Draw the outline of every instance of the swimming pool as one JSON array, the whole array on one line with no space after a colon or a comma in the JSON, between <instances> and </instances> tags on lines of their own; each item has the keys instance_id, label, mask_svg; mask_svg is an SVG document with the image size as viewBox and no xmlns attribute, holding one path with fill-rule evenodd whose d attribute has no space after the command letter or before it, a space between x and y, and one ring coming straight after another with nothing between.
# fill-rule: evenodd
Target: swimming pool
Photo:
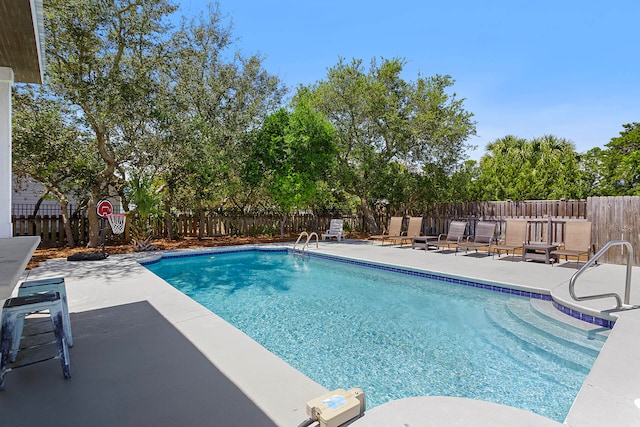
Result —
<instances>
[{"instance_id":1,"label":"swimming pool","mask_svg":"<svg viewBox=\"0 0 640 427\"><path fill-rule=\"evenodd\" d=\"M367 394L369 408L393 399L422 395L449 395L486 400L523 408L562 422L603 344L541 317L532 310L527 298L403 274L315 258L300 258L289 253L241 252L165 259L146 267L244 332L288 363L329 389L361 387Z\"/></svg>"}]
</instances>

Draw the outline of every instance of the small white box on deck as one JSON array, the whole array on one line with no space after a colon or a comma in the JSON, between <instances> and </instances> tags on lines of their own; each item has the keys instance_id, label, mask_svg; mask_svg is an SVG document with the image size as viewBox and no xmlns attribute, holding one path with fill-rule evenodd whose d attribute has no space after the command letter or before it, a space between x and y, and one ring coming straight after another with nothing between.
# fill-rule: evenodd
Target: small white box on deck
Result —
<instances>
[{"instance_id":1,"label":"small white box on deck","mask_svg":"<svg viewBox=\"0 0 640 427\"><path fill-rule=\"evenodd\" d=\"M306 405L307 409L307 414L312 418L316 418L320 424L320 427L338 427L347 422L360 416L365 410L366 405L364 392L358 388L348 390L338 389L308 401Z\"/></svg>"}]
</instances>

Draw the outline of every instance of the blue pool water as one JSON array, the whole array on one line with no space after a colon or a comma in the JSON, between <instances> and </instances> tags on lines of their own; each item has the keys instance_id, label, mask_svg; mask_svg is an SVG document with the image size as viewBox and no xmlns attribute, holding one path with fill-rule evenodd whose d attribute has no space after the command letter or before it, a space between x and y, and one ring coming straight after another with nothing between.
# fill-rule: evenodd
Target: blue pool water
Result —
<instances>
[{"instance_id":1,"label":"blue pool water","mask_svg":"<svg viewBox=\"0 0 640 427\"><path fill-rule=\"evenodd\" d=\"M146 266L179 290L219 315L291 365L328 389L360 387L366 391L369 408L399 398L424 395L457 396L491 401L525 409L563 422L603 343L543 318L533 311L527 298L403 274L316 258L302 258L289 253L245 252L165 259Z\"/></svg>"}]
</instances>

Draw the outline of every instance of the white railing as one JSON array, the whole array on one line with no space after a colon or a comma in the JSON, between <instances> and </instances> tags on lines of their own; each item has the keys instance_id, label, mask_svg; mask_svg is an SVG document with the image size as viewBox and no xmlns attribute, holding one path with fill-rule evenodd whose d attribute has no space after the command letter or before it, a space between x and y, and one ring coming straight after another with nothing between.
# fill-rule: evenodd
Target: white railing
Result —
<instances>
[{"instance_id":1,"label":"white railing","mask_svg":"<svg viewBox=\"0 0 640 427\"><path fill-rule=\"evenodd\" d=\"M316 240L316 250L319 246L318 245L319 241L318 234L314 232L310 233L310 234L305 231L301 232L293 247L293 249L295 249L297 244L299 243L303 236L307 236L307 238L304 245L303 246L302 250L304 253L304 251L308 246L311 239L315 236Z\"/></svg>"}]
</instances>

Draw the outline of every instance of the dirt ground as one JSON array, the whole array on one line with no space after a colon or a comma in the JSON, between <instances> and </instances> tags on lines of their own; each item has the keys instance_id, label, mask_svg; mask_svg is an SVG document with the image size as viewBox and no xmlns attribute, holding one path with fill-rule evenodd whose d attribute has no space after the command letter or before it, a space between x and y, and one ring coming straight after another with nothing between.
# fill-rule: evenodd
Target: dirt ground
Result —
<instances>
[{"instance_id":1,"label":"dirt ground","mask_svg":"<svg viewBox=\"0 0 640 427\"><path fill-rule=\"evenodd\" d=\"M169 250L199 248L248 244L286 242L291 242L297 240L297 235L292 235L281 237L234 237L226 236L200 239L194 238L182 238L178 240L158 239L152 241L152 244L159 250ZM31 269L36 267L42 262L48 259L65 258L71 255L79 253L88 253L101 252L101 248L96 249L94 248L78 247L73 249L66 247L53 247L43 248L39 247L35 252L26 269ZM123 245L105 245L105 253L112 254L132 253L134 248L130 245ZM361 238L365 239L369 236L361 235L349 235L348 238Z\"/></svg>"}]
</instances>

